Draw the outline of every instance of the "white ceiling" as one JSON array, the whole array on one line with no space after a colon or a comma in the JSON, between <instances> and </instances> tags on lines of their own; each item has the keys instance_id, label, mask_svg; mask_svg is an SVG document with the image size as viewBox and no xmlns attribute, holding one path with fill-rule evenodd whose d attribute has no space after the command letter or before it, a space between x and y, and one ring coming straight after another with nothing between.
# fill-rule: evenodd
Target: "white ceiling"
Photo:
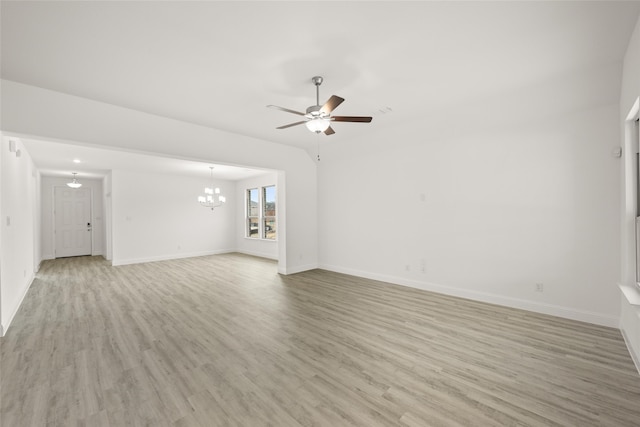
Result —
<instances>
[{"instance_id":1,"label":"white ceiling","mask_svg":"<svg viewBox=\"0 0 640 427\"><path fill-rule=\"evenodd\" d=\"M334 93L347 99L334 114L374 116L372 124L334 123L335 135L322 137L322 141L348 143L348 139L448 111L459 115L460 105L536 85L540 82L620 63L640 10L640 2L362 2L206 2L13 2L1 1L2 78L284 144L307 148L316 144L316 138L303 125L279 131L275 127L297 121L298 116L264 107L273 104L301 111L315 103L315 90L310 79L317 74L326 78L320 92L321 103ZM42 161L55 155L35 156Z\"/></svg>"}]
</instances>

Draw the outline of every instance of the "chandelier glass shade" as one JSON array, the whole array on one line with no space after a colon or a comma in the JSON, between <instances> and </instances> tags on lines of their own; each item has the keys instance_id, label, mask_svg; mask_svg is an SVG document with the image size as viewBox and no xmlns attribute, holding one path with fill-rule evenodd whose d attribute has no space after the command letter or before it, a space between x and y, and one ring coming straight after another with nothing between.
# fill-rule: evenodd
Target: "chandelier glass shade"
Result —
<instances>
[{"instance_id":1,"label":"chandelier glass shade","mask_svg":"<svg viewBox=\"0 0 640 427\"><path fill-rule=\"evenodd\" d=\"M306 127L311 131L316 133L320 133L325 131L330 125L330 118L327 116L316 116L305 122Z\"/></svg>"}]
</instances>

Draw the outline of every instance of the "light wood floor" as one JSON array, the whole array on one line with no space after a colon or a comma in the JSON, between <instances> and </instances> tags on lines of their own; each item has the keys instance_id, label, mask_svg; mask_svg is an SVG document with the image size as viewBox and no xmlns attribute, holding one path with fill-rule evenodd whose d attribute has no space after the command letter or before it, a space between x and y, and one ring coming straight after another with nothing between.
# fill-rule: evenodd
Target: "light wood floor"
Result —
<instances>
[{"instance_id":1,"label":"light wood floor","mask_svg":"<svg viewBox=\"0 0 640 427\"><path fill-rule=\"evenodd\" d=\"M464 300L318 270L285 277L277 275L275 262L234 254L116 267L95 256L45 261L7 335L1 339L1 425L8 427L31 426L363 426L510 426L640 426L640 380L618 330Z\"/></svg>"}]
</instances>

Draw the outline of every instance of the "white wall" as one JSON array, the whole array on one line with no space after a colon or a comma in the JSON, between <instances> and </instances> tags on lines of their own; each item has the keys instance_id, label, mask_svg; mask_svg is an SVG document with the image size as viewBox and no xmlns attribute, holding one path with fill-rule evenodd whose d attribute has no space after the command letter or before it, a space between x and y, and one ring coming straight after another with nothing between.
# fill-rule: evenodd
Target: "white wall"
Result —
<instances>
[{"instance_id":1,"label":"white wall","mask_svg":"<svg viewBox=\"0 0 640 427\"><path fill-rule=\"evenodd\" d=\"M278 248L277 241L249 238L245 237L245 223L243 220L245 217L245 206L246 190L252 188L258 188L273 185L277 185L278 177L277 171L256 177L236 182L236 205L235 205L237 221L236 230L236 247L238 252L278 260ZM278 194L276 200L277 204L280 200ZM279 224L280 218L276 218ZM276 187L278 193L280 188Z\"/></svg>"},{"instance_id":2,"label":"white wall","mask_svg":"<svg viewBox=\"0 0 640 427\"><path fill-rule=\"evenodd\" d=\"M36 175L35 198L36 202L35 202L33 219L34 223L33 225L34 235L34 248L33 246L35 265L35 272L39 271L40 265L43 259L42 236L42 177L39 171L35 170Z\"/></svg>"},{"instance_id":3,"label":"white wall","mask_svg":"<svg viewBox=\"0 0 640 427\"><path fill-rule=\"evenodd\" d=\"M235 184L230 181L216 180L215 184L227 198L227 203L213 211L203 207L197 201L197 197L204 194L204 187L209 186L212 181L176 175L143 173L119 170L113 170L112 175L112 223L113 265L118 265L175 258L206 255L233 251L235 246Z\"/></svg>"},{"instance_id":4,"label":"white wall","mask_svg":"<svg viewBox=\"0 0 640 427\"><path fill-rule=\"evenodd\" d=\"M43 176L41 182L41 225L42 259L55 259L54 220L54 187L63 187L72 179L47 176ZM77 180L82 183L84 188L90 188L92 192L91 221L92 223L92 255L101 255L105 254L104 233L103 186L102 180L92 179L87 179L80 176Z\"/></svg>"},{"instance_id":5,"label":"white wall","mask_svg":"<svg viewBox=\"0 0 640 427\"><path fill-rule=\"evenodd\" d=\"M112 187L111 183L112 181L112 173L110 170L103 180L103 212L104 232L103 236L104 246L104 257L111 262L112 259L112 197L111 193Z\"/></svg>"},{"instance_id":6,"label":"white wall","mask_svg":"<svg viewBox=\"0 0 640 427\"><path fill-rule=\"evenodd\" d=\"M560 80L539 88L522 89L517 98L509 94L474 105L465 105L438 129L436 117L426 117L420 122L406 123L402 129L383 129L356 142L325 145L319 168L319 255L322 268L479 300L613 326L618 324L620 300L615 285L618 276L619 178L620 160L610 154L619 139L617 93L619 73L598 69L591 75L574 76L580 85L568 83L571 93ZM585 111L572 111L571 99L579 99L590 86L603 96L593 98L594 107ZM543 293L535 291L536 283L543 283ZM563 93L556 106L553 93Z\"/></svg>"},{"instance_id":7,"label":"white wall","mask_svg":"<svg viewBox=\"0 0 640 427\"><path fill-rule=\"evenodd\" d=\"M280 171L278 187L287 194L280 194L281 205L287 210L282 212L284 220L280 225L279 254L278 270L282 273L289 274L317 267L317 197L316 164L304 150L166 118L18 83L2 80L2 116L3 130L39 138L52 139L153 153L158 153L181 158L276 170ZM114 233L116 228L114 216Z\"/></svg>"},{"instance_id":8,"label":"white wall","mask_svg":"<svg viewBox=\"0 0 640 427\"><path fill-rule=\"evenodd\" d=\"M38 237L36 233L36 217L38 186L37 172L29 154L21 142L17 140L17 146L21 154L18 158L15 153L9 152L9 137L3 136L0 151L0 183L1 187L0 196L0 240L1 244L0 253L0 311L1 323L0 336L4 335L20 305L34 278L34 273L40 261L37 257L37 248L35 242Z\"/></svg>"},{"instance_id":9,"label":"white wall","mask_svg":"<svg viewBox=\"0 0 640 427\"><path fill-rule=\"evenodd\" d=\"M621 308L620 327L636 365L640 372L640 292L635 285L636 250L635 245L635 198L634 194L635 186L631 165L634 160L631 144L629 128L632 124L627 122L627 115L635 104L637 113L638 99L640 95L640 18L632 36L624 59L620 103L620 116L619 121L622 131L621 145L624 149L625 165L621 173L621 209L621 224L620 239L621 255L620 266Z\"/></svg>"},{"instance_id":10,"label":"white wall","mask_svg":"<svg viewBox=\"0 0 640 427\"><path fill-rule=\"evenodd\" d=\"M4 259L3 252L4 248L3 239L5 232L3 228L2 220L4 212L4 206L2 194L2 187L4 180L2 162L2 150L6 148L0 146L0 337L4 336L7 326L4 325L2 316L3 314L2 306L3 302L2 294L3 272L3 265ZM5 142L4 135L0 129L0 145L4 146Z\"/></svg>"}]
</instances>

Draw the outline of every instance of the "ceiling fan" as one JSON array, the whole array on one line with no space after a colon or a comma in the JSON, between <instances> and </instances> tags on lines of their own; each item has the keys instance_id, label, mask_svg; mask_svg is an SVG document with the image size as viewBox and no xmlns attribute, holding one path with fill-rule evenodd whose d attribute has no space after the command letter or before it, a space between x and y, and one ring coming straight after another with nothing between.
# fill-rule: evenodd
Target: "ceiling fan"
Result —
<instances>
[{"instance_id":1,"label":"ceiling fan","mask_svg":"<svg viewBox=\"0 0 640 427\"><path fill-rule=\"evenodd\" d=\"M305 113L273 105L269 105L266 107L276 109L305 117L304 120L278 127L276 129L283 129L303 124L311 131L317 133L323 132L327 135L331 135L336 132L330 126L331 122L353 122L368 123L372 121L372 117L356 116L331 116L330 113L345 100L333 94L323 106L319 105L319 87L323 81L323 77L319 76L314 76L312 80L316 87L316 104L307 108Z\"/></svg>"}]
</instances>

